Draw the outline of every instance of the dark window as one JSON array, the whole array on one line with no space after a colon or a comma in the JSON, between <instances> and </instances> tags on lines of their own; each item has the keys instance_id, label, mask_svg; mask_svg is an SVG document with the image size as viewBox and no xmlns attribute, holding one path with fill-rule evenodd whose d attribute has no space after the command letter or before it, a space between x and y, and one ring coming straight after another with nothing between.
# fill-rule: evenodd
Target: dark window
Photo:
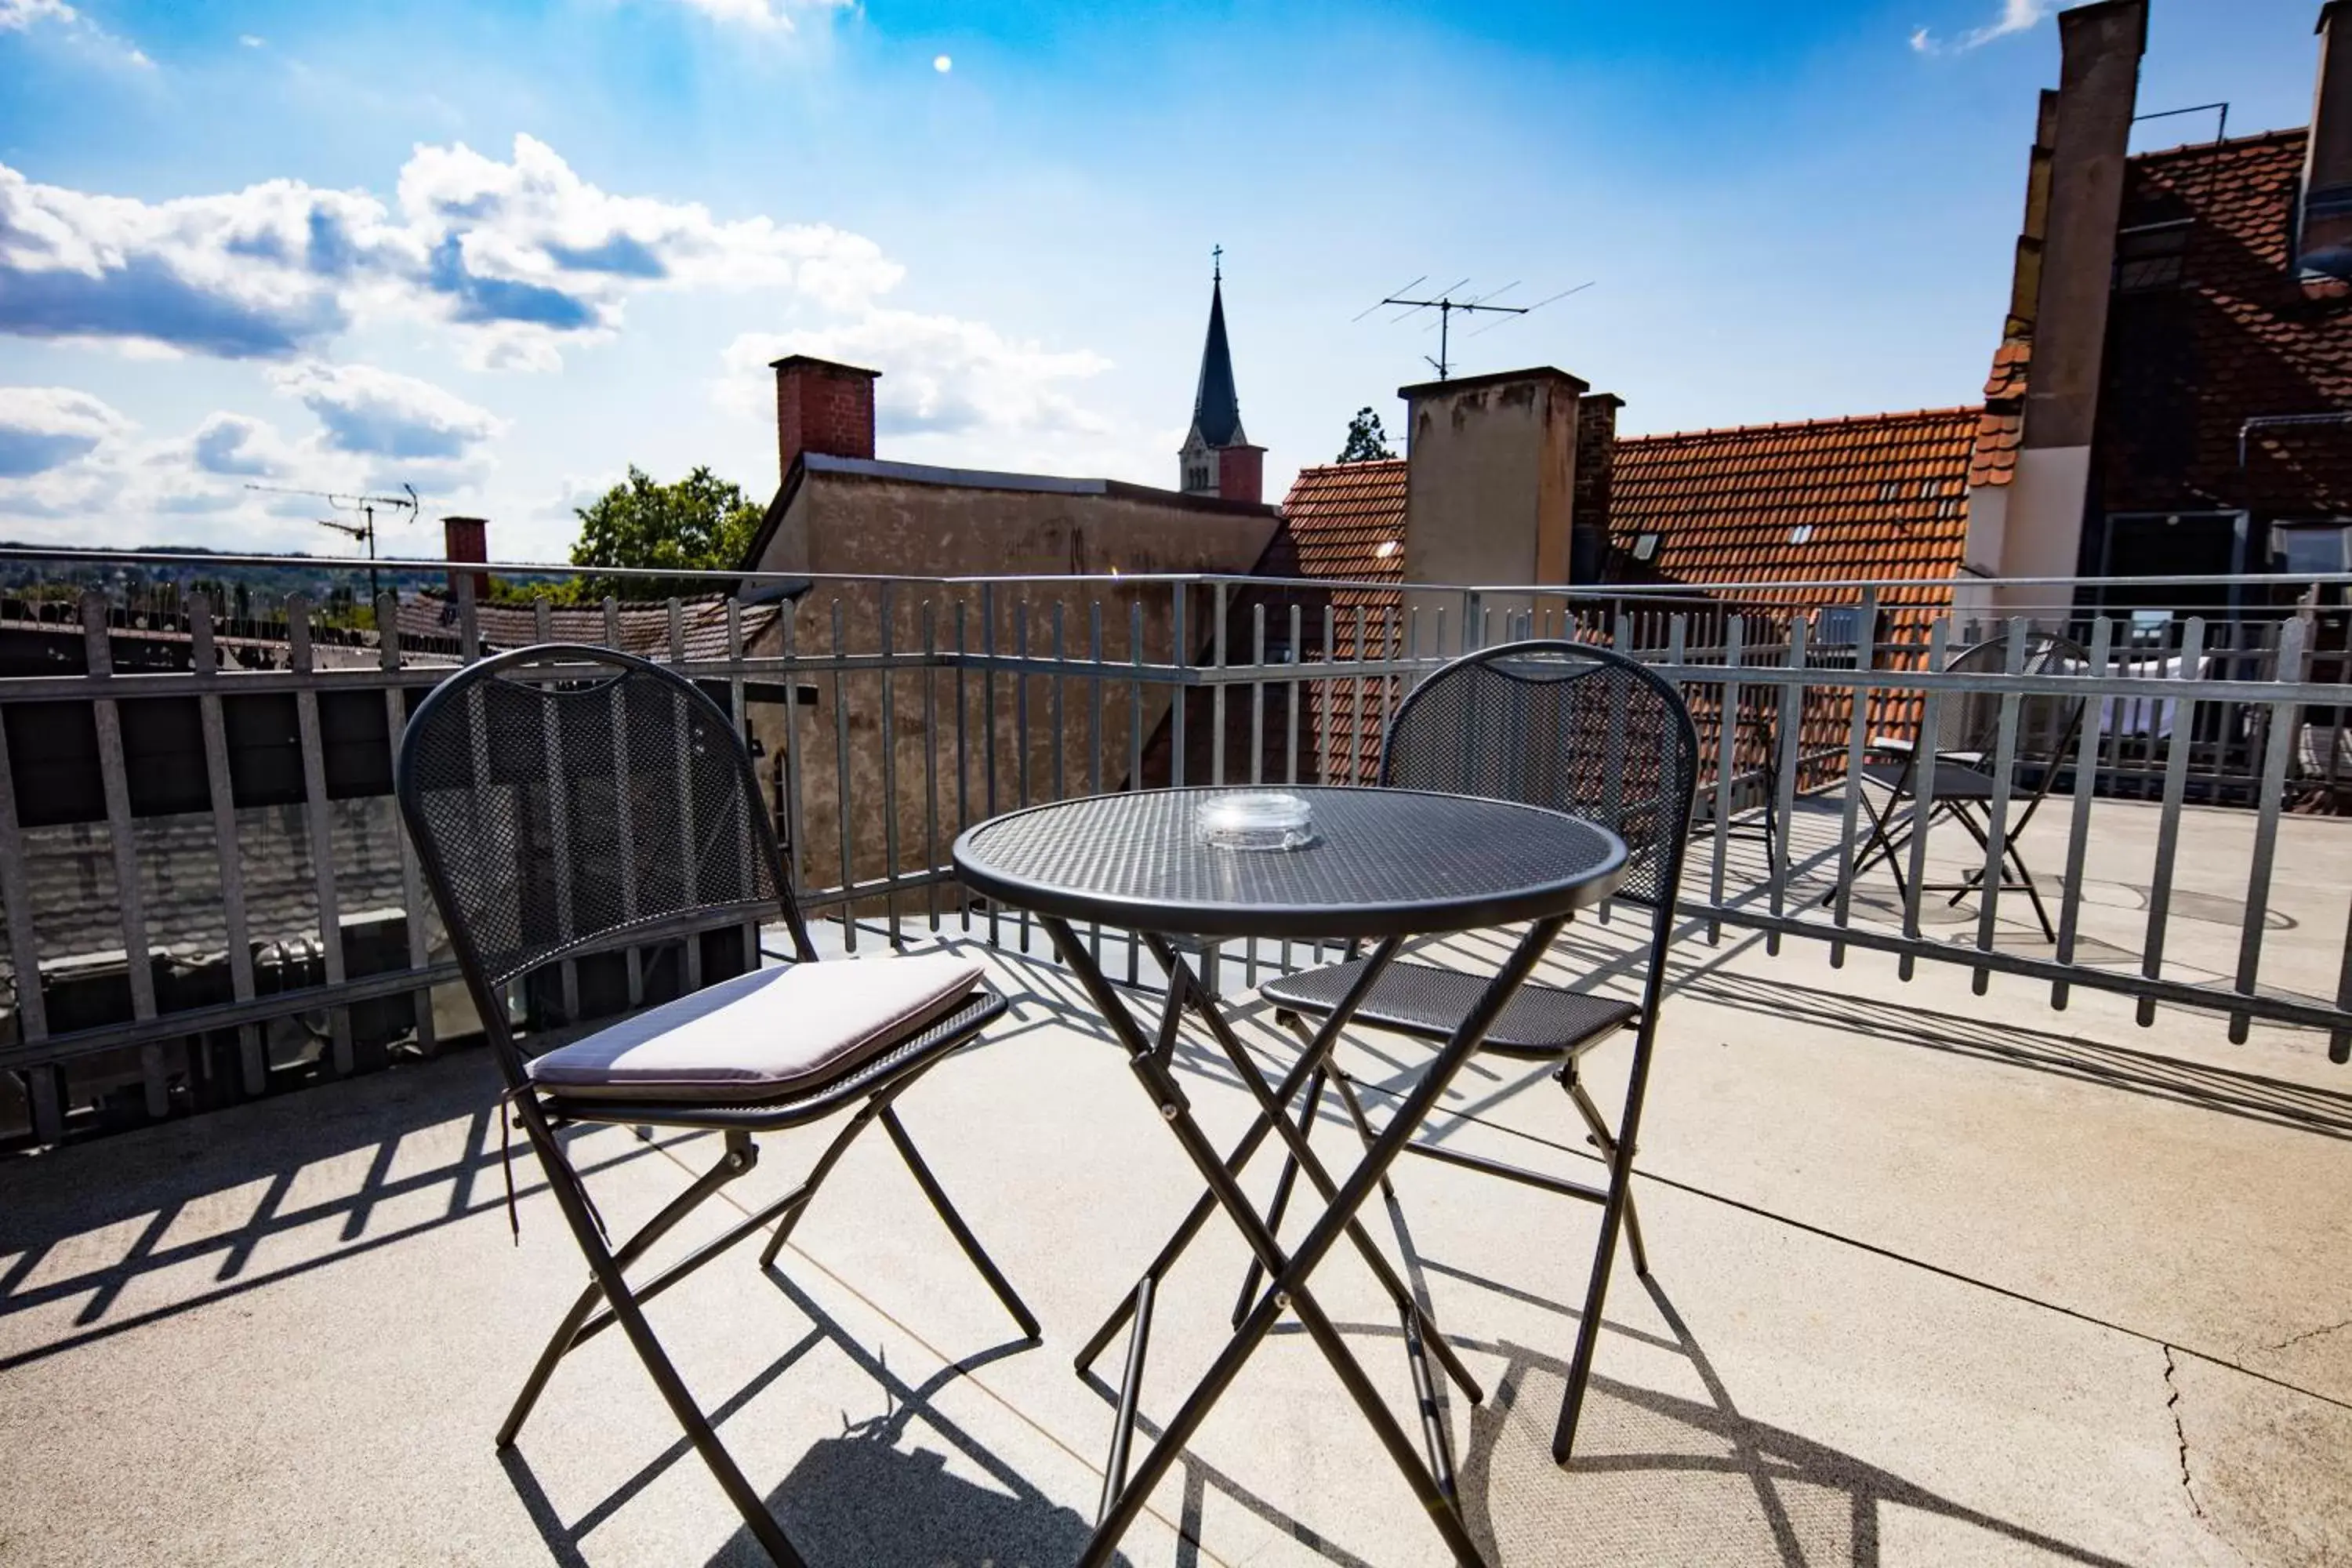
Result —
<instances>
[{"instance_id":1,"label":"dark window","mask_svg":"<svg viewBox=\"0 0 2352 1568\"><path fill-rule=\"evenodd\" d=\"M89 701L12 702L0 710L0 721L5 721L19 821L28 827L103 820L105 812L93 710Z\"/></svg>"},{"instance_id":2,"label":"dark window","mask_svg":"<svg viewBox=\"0 0 2352 1568\"><path fill-rule=\"evenodd\" d=\"M205 811L211 804L204 754L201 713L195 697L125 700L119 707L130 807L136 817Z\"/></svg>"},{"instance_id":3,"label":"dark window","mask_svg":"<svg viewBox=\"0 0 2352 1568\"><path fill-rule=\"evenodd\" d=\"M2184 219L2123 229L2118 233L2114 268L2114 288L2116 292L2140 292L2177 287L2181 280L2189 223Z\"/></svg>"}]
</instances>

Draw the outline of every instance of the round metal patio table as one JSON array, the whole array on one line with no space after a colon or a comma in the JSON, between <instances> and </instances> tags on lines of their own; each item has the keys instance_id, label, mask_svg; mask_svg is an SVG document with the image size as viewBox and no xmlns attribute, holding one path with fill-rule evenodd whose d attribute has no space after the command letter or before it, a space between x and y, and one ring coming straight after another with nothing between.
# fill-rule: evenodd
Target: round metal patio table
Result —
<instances>
[{"instance_id":1,"label":"round metal patio table","mask_svg":"<svg viewBox=\"0 0 2352 1568\"><path fill-rule=\"evenodd\" d=\"M1081 1568L1110 1562L1118 1540L1220 1396L1286 1310L1296 1315L1330 1363L1460 1562L1481 1563L1454 1498L1451 1458L1427 1361L1433 1357L1475 1404L1484 1394L1355 1216L1570 916L1608 896L1623 873L1628 850L1617 835L1588 821L1522 804L1412 791L1285 785L1312 808L1313 840L1290 850L1239 850L1202 842L1194 824L1198 805L1234 788L1188 788L1094 796L1018 810L966 829L952 846L957 875L972 891L1034 913L1128 1052L1130 1068L1209 1186L1125 1301L1076 1357L1083 1374L1123 1327L1133 1324L1097 1521ZM1343 1182L1327 1171L1288 1113L1303 1084L1326 1066L1356 1007L1408 937L1524 922L1528 927L1468 1016L1429 1068ZM1278 1084L1270 1084L1171 938L1373 941L1376 944L1352 988ZM1129 1477L1129 1463L1156 1286L1211 1213L1221 1207L1241 1231L1270 1277L1227 1345ZM1309 1274L1343 1237L1352 1243L1396 1302L1421 1405L1419 1452L1314 1298ZM1185 1010L1205 1026L1260 1110L1248 1133L1225 1154L1201 1130L1171 1061ZM1281 1139L1328 1205L1288 1254L1235 1178L1269 1133ZM1169 987L1156 1027L1147 1028L1112 987L1073 921L1136 930L1169 973Z\"/></svg>"}]
</instances>

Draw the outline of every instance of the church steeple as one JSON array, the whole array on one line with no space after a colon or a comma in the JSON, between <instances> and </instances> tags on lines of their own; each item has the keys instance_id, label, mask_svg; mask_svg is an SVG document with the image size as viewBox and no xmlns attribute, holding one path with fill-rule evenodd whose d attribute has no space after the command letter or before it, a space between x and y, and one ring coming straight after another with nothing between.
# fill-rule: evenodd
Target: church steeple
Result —
<instances>
[{"instance_id":1,"label":"church steeple","mask_svg":"<svg viewBox=\"0 0 2352 1568\"><path fill-rule=\"evenodd\" d=\"M1258 501L1263 449L1251 446L1243 428L1222 299L1222 246L1213 248L1213 291L1192 424L1180 456L1181 488L1184 493Z\"/></svg>"}]
</instances>

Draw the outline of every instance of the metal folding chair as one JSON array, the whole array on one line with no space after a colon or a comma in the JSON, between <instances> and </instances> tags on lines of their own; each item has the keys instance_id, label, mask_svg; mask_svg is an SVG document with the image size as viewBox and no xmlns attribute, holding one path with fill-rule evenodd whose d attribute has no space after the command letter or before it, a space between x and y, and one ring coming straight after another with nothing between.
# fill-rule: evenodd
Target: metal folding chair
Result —
<instances>
[{"instance_id":1,"label":"metal folding chair","mask_svg":"<svg viewBox=\"0 0 2352 1568\"><path fill-rule=\"evenodd\" d=\"M2005 787L1998 771L2002 700L1999 692L1947 691L1937 705L1937 732L1931 746L1895 738L1873 738L1863 778L1885 791L1883 805L1866 788L1859 795L1871 829L1852 876L1858 879L1873 865L1885 861L1907 906L1909 893L1900 853L1915 834L1928 831L1937 820L1956 820L1983 849L1990 847L1990 805ZM2018 842L2055 781L2082 723L2084 701L2081 696L2037 693L2018 698L2011 741L2011 800L2019 776L2033 777L2021 810L2005 817L2000 892L2024 892L2048 941L2057 934ZM2022 643L2019 675L2079 672L2087 668L2088 655L2078 644L2053 634L2029 631ZM2012 639L2005 636L1974 644L1952 657L1946 673L1995 675L2009 673ZM1954 906L1983 887L1984 868L1972 866L1958 883L1921 883L1920 893L1945 893ZM1924 818L1915 807L1924 793L1931 802ZM1933 788L1922 787L1932 759Z\"/></svg>"},{"instance_id":2,"label":"metal folding chair","mask_svg":"<svg viewBox=\"0 0 2352 1568\"><path fill-rule=\"evenodd\" d=\"M1558 1063L1555 1075L1608 1167L1600 1184L1517 1167L1432 1143L1408 1142L1406 1152L1601 1205L1601 1224L1552 1451L1558 1462L1568 1461L1590 1378L1621 1224L1639 1274L1650 1271L1631 1192L1632 1163L1650 1068L1695 784L1698 744L1689 712L1676 687L1639 662L1595 647L1563 641L1525 641L1473 653L1436 669L1402 702L1385 740L1380 779L1384 785L1503 799L1555 809L1607 826L1626 842L1630 859L1614 898L1647 906L1653 918L1639 1002L1528 982L1503 1009L1479 1047L1503 1056ZM1396 961L1381 972L1353 1011L1354 1025L1443 1044L1483 994L1485 978L1430 965ZM1347 998L1367 961L1357 960L1280 977L1259 988L1283 1023L1311 1045L1307 1018L1328 1017ZM1626 1101L1612 1129L1578 1075L1581 1056L1622 1027L1635 1031ZM1356 1084L1337 1068L1309 1079L1299 1129L1313 1125L1328 1079L1367 1142L1373 1131ZM1295 1158L1282 1167L1269 1215L1277 1228L1297 1173ZM1255 1296L1259 1270L1254 1263L1240 1299L1244 1310Z\"/></svg>"},{"instance_id":3,"label":"metal folding chair","mask_svg":"<svg viewBox=\"0 0 2352 1568\"><path fill-rule=\"evenodd\" d=\"M608 1327L620 1326L688 1437L768 1554L783 1568L804 1562L722 1445L647 1324L642 1306L758 1230L776 1225L760 1258L770 1268L801 1213L856 1136L878 1121L950 1234L1030 1340L1039 1325L952 1205L892 1107L911 1084L1003 1012L1005 1004L980 984L980 965L948 954L818 964L744 746L727 715L684 677L632 656L585 646L545 645L486 659L440 684L414 712L396 763L395 796L506 1085L499 1113L522 1128L593 1277L551 1337L496 1437L509 1447L562 1357ZM572 1123L717 1131L724 1141L719 1161L624 1242L614 1245L556 1130ZM575 993L583 958L621 954L634 1004L665 952L690 988L713 931L721 946L740 940L741 972L552 1050L529 1056L509 1022L509 993L535 973L554 970ZM802 1126L854 1110L797 1188L635 1285L625 1273L690 1212L755 1165L754 1133ZM760 968L758 925L782 917L798 962L783 969Z\"/></svg>"}]
</instances>

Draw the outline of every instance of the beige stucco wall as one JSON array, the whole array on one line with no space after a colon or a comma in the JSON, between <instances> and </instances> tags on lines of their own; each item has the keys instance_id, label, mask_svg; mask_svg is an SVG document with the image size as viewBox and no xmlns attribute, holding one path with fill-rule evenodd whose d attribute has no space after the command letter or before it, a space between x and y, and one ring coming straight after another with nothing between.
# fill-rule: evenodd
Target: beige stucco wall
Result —
<instances>
[{"instance_id":1,"label":"beige stucco wall","mask_svg":"<svg viewBox=\"0 0 2352 1568\"><path fill-rule=\"evenodd\" d=\"M1104 574L1245 573L1258 562L1276 526L1271 510L1221 510L1136 496L992 489L811 472L793 498L757 567L819 576L791 618L757 652L775 652L789 631L802 653L874 654L884 648L883 575L1019 576L1046 579L994 587L900 584L889 589L888 647L900 653L956 647L961 610L963 647L982 652L992 623L995 652L1051 658L1058 618L1063 649L1074 661L1089 658L1098 613L1103 658L1130 664L1139 643L1148 663L1172 658L1176 589L1105 580ZM850 868L860 882L884 874L895 822L900 868L943 861L959 826L1024 803L1119 784L1137 736L1147 741L1169 709L1167 687L1144 687L1139 710L1129 680L1102 680L1098 725L1093 679L912 669L815 677L816 705L795 708L792 723L775 708L753 715L770 777L789 746L800 767L803 877L809 889L840 885L844 862L840 811L844 773L838 714L845 714ZM1186 591L1186 639L1193 658L1204 657L1215 594L1196 586ZM893 745L886 760L882 739L886 689ZM920 894L900 902L902 913L928 908Z\"/></svg>"}]
</instances>

